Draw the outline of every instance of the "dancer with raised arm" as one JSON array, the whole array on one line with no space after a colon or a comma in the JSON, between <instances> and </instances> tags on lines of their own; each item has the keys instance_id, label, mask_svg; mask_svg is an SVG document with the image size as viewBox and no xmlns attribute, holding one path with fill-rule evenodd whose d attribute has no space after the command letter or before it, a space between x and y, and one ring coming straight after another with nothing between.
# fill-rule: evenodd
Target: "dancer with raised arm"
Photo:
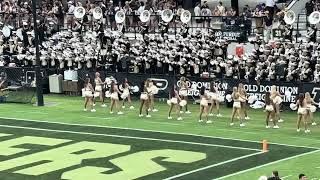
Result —
<instances>
[{"instance_id":1,"label":"dancer with raised arm","mask_svg":"<svg viewBox=\"0 0 320 180\"><path fill-rule=\"evenodd\" d=\"M209 93L211 105L210 108L210 112L209 116L213 116L213 111L214 107L216 108L216 112L217 112L216 116L219 117L223 116L220 114L219 103L220 103L219 100L219 94L218 89L214 82L211 82L210 85L210 91Z\"/></svg>"}]
</instances>

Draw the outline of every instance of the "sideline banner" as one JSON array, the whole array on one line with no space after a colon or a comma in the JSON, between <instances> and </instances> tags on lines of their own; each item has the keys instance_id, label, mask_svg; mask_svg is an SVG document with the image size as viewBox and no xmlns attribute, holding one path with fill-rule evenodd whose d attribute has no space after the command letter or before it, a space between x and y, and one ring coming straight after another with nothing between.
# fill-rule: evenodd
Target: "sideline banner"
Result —
<instances>
[{"instance_id":1,"label":"sideline banner","mask_svg":"<svg viewBox=\"0 0 320 180\"><path fill-rule=\"evenodd\" d=\"M188 97L197 99L199 96L199 92L200 88L205 86L208 90L210 86L210 82L215 82L218 87L219 92L220 96L225 98L226 94L231 94L233 87L238 86L239 83L243 83L244 87L247 92L249 96L253 95L257 96L258 100L263 101L266 93L270 91L272 85L276 85L277 89L280 93L283 99L285 105L295 102L296 97L301 93L309 92L316 102L319 102L320 98L320 85L315 83L302 83L280 82L265 82L258 84L254 81L248 82L244 80L232 79L215 79L211 78L191 77L187 77L187 83L189 88ZM171 88L174 84L175 85L180 88L180 77L164 75L135 74L131 73L115 73L113 74L103 73L107 76L111 75L117 79L118 83L122 83L125 77L129 80L131 86L136 86L141 87L142 82L149 78L153 81L155 85L159 88L159 93L155 96L158 98L167 98ZM286 97L284 93L288 91L291 92L291 97ZM140 92L134 94L135 96L139 96ZM94 75L90 72L90 76ZM87 74L82 72L81 74Z\"/></svg>"}]
</instances>

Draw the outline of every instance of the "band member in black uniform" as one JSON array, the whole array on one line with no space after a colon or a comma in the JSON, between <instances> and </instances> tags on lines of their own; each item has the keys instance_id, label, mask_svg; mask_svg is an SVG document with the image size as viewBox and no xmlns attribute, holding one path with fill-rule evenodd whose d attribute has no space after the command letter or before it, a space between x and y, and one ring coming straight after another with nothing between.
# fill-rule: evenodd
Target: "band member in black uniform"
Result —
<instances>
[{"instance_id":1,"label":"band member in black uniform","mask_svg":"<svg viewBox=\"0 0 320 180\"><path fill-rule=\"evenodd\" d=\"M285 40L290 40L291 43L293 39L292 37L294 36L292 36L293 34L293 26L288 24L289 25L285 25L285 31L284 36Z\"/></svg>"},{"instance_id":2,"label":"band member in black uniform","mask_svg":"<svg viewBox=\"0 0 320 180\"><path fill-rule=\"evenodd\" d=\"M181 32L180 33L183 38L187 38L187 37L189 33L189 29L188 24L184 24L186 23L182 24L181 28Z\"/></svg>"},{"instance_id":3,"label":"band member in black uniform","mask_svg":"<svg viewBox=\"0 0 320 180\"><path fill-rule=\"evenodd\" d=\"M311 25L308 29L307 31L307 35L306 37L308 38L309 42L313 42L316 43L317 37L317 27L315 25Z\"/></svg>"},{"instance_id":4,"label":"band member in black uniform","mask_svg":"<svg viewBox=\"0 0 320 180\"><path fill-rule=\"evenodd\" d=\"M145 22L146 23L142 23L141 28L140 26L141 30L140 32L143 38L144 39L145 39L145 35L148 34L149 28L148 24Z\"/></svg>"},{"instance_id":5,"label":"band member in black uniform","mask_svg":"<svg viewBox=\"0 0 320 180\"><path fill-rule=\"evenodd\" d=\"M161 21L159 24L161 35L163 38L165 33L166 35L168 32L169 27L169 23L168 23Z\"/></svg>"}]
</instances>

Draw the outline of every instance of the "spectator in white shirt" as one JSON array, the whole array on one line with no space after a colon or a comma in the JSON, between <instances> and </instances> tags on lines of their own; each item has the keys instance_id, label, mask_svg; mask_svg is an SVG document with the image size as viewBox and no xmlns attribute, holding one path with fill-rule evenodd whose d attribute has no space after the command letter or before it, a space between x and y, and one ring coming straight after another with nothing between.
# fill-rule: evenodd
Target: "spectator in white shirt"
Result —
<instances>
[{"instance_id":1,"label":"spectator in white shirt","mask_svg":"<svg viewBox=\"0 0 320 180\"><path fill-rule=\"evenodd\" d=\"M145 3L144 2L140 2L140 7L138 9L138 15L140 15L145 9Z\"/></svg>"},{"instance_id":2,"label":"spectator in white shirt","mask_svg":"<svg viewBox=\"0 0 320 180\"><path fill-rule=\"evenodd\" d=\"M67 24L68 28L74 27L73 26L73 17L75 6L74 6L72 1L69 1L68 3L68 7L67 20Z\"/></svg>"},{"instance_id":3,"label":"spectator in white shirt","mask_svg":"<svg viewBox=\"0 0 320 180\"><path fill-rule=\"evenodd\" d=\"M197 3L195 8L194 9L195 18L197 26L198 27L200 27L202 22L201 19L200 15L201 17L201 12L200 3Z\"/></svg>"}]
</instances>

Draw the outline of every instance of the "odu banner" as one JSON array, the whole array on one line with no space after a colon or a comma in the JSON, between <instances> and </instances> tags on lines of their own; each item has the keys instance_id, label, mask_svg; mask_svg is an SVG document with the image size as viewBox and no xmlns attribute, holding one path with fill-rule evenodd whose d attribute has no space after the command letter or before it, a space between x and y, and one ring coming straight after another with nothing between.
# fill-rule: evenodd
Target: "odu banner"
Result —
<instances>
[{"instance_id":1,"label":"odu banner","mask_svg":"<svg viewBox=\"0 0 320 180\"><path fill-rule=\"evenodd\" d=\"M238 41L239 39L239 38L243 37L244 33L240 31L216 31L215 33L215 37L228 40L229 41Z\"/></svg>"},{"instance_id":2,"label":"odu banner","mask_svg":"<svg viewBox=\"0 0 320 180\"><path fill-rule=\"evenodd\" d=\"M199 96L199 91L202 86L204 86L209 89L210 85L210 82L215 82L218 87L219 93L221 97L225 98L226 95L232 93L232 88L236 86L240 83L243 83L245 89L249 95L255 95L258 100L264 100L265 93L270 91L272 85L276 85L278 90L282 96L284 102L288 104L295 101L296 96L301 93L309 92L317 103L320 99L320 85L313 83L298 83L266 82L258 84L254 81L250 83L244 80L230 79L215 79L209 78L191 77L187 77L187 83L189 88L188 97L197 99ZM134 74L130 73L123 73L107 74L103 72L100 72L102 78L113 76L117 80L118 84L122 83L126 77L127 78L131 86L136 86L141 87L141 83L147 79L150 78L159 89L159 93L155 96L158 98L168 98L169 92L173 84L180 88L180 79L179 77L163 75ZM92 79L94 76L94 72L87 73L83 72L79 76L79 80L82 80L86 78L80 76L87 76L89 75ZM291 96L285 96L285 92L290 92ZM139 96L141 92L138 92L133 95Z\"/></svg>"}]
</instances>

